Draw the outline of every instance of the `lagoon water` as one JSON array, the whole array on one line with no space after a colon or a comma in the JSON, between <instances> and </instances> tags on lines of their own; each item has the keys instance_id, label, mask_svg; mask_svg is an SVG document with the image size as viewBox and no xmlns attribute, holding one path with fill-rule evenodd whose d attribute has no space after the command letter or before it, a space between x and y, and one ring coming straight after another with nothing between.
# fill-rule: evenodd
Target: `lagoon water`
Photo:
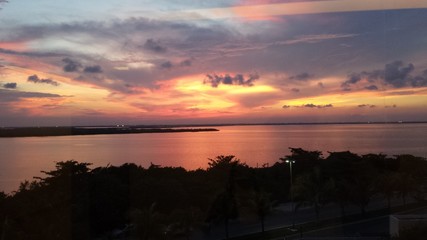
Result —
<instances>
[{"instance_id":1,"label":"lagoon water","mask_svg":"<svg viewBox=\"0 0 427 240\"><path fill-rule=\"evenodd\" d=\"M307 150L320 150L327 156L327 151L351 151L358 154L375 153L384 153L389 155L404 154L412 154L418 156L427 157L427 124L351 124L340 125L268 125L246 126L230 126L216 127L221 131L215 132L153 133L147 134L103 135L46 137L6 138L0 138L0 191L10 192L18 189L20 181L31 180L33 176L44 176L40 170L53 170L55 162L60 161L73 160L92 163L92 167L112 165L119 165L128 162L147 167L152 163L164 166L181 166L188 169L207 168L208 158L213 158L219 155L234 155L242 161L253 167L268 163L273 164L289 153L289 147L300 147Z\"/></svg>"}]
</instances>

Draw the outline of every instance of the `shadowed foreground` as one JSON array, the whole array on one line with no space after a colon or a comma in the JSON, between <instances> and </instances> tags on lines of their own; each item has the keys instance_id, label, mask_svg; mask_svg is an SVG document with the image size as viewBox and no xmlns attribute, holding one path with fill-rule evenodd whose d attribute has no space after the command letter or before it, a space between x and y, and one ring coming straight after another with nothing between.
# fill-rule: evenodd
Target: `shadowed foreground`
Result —
<instances>
[{"instance_id":1,"label":"shadowed foreground","mask_svg":"<svg viewBox=\"0 0 427 240\"><path fill-rule=\"evenodd\" d=\"M17 191L9 195L0 192L0 239L162 239L229 238L232 222L253 219L259 222L258 232L265 231L265 218L275 210L278 203L290 202L293 191L296 211L303 206L311 206L314 217L311 221L316 222L327 204L336 206L341 212L342 219L346 220L348 207L358 207L362 219L367 213L367 209L373 198L381 200L384 208L391 207L391 201L400 201L403 206L409 201L424 201L427 171L427 162L424 158L407 155L390 157L380 154L369 154L361 156L350 152L332 152L324 159L321 152L292 148L291 153L272 166L264 166L260 168L252 168L241 162L233 156L220 156L209 160L209 168L190 171L181 168L163 167L152 164L149 168L143 168L134 164L125 164L121 166L108 166L91 169L90 164L70 161L56 163L55 170L43 171L44 177L36 177L33 182L24 181ZM290 187L290 166L285 162L289 159L293 159L293 187ZM220 236L214 230L223 229Z\"/></svg>"}]
</instances>

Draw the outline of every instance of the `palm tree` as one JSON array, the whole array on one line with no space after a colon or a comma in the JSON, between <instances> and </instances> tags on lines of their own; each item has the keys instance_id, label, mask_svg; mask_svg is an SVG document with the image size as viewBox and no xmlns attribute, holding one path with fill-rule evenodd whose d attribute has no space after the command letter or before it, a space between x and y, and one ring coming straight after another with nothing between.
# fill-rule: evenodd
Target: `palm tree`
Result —
<instances>
[{"instance_id":1,"label":"palm tree","mask_svg":"<svg viewBox=\"0 0 427 240\"><path fill-rule=\"evenodd\" d=\"M313 170L298 177L294 185L294 191L296 198L301 200L299 205L307 203L313 206L315 211L316 217L316 223L319 219L320 211L321 206L327 203L329 199L330 194L333 188L333 181L330 179L324 179L322 175L319 167L315 167Z\"/></svg>"},{"instance_id":2,"label":"palm tree","mask_svg":"<svg viewBox=\"0 0 427 240\"><path fill-rule=\"evenodd\" d=\"M359 168L353 180L349 181L351 189L350 195L352 200L354 204L359 206L361 211L361 216L365 216L366 211L366 207L367 207L370 201L372 196L376 193L375 185L376 175L368 166L364 166Z\"/></svg>"},{"instance_id":3,"label":"palm tree","mask_svg":"<svg viewBox=\"0 0 427 240\"><path fill-rule=\"evenodd\" d=\"M332 183L331 200L338 204L341 210L341 217L344 219L346 216L345 207L347 206L351 199L351 187L350 182L343 178L332 178Z\"/></svg>"},{"instance_id":4,"label":"palm tree","mask_svg":"<svg viewBox=\"0 0 427 240\"><path fill-rule=\"evenodd\" d=\"M214 221L215 222L224 222L225 234L226 239L229 239L229 220L237 218L238 214L237 207L237 201L233 195L226 191L218 195L212 205L209 211L207 221L210 222Z\"/></svg>"},{"instance_id":5,"label":"palm tree","mask_svg":"<svg viewBox=\"0 0 427 240\"><path fill-rule=\"evenodd\" d=\"M130 212L130 216L136 228L136 233L138 237L143 240L151 239L154 237L161 235L160 216L156 209L156 203L152 203L149 207L142 209L134 209Z\"/></svg>"},{"instance_id":6,"label":"palm tree","mask_svg":"<svg viewBox=\"0 0 427 240\"><path fill-rule=\"evenodd\" d=\"M219 194L214 201L208 214L207 221L223 221L224 223L226 239L230 238L229 237L229 220L237 218L238 215L237 202L235 194L236 189L235 186L235 181L238 167L246 167L246 164L242 164L239 159L236 159L233 155L225 156L221 155L216 157L216 159L210 159L208 170L208 172L215 172L221 174L222 177L228 175L228 178L225 184L225 191Z\"/></svg>"},{"instance_id":7,"label":"palm tree","mask_svg":"<svg viewBox=\"0 0 427 240\"><path fill-rule=\"evenodd\" d=\"M255 191L251 193L251 198L249 202L249 203L254 210L255 210L256 214L260 221L261 225L261 230L263 234L265 231L265 217L273 211L273 209L275 202L271 200L270 196L271 195L263 191Z\"/></svg>"},{"instance_id":8,"label":"palm tree","mask_svg":"<svg viewBox=\"0 0 427 240\"><path fill-rule=\"evenodd\" d=\"M384 197L387 201L387 207L390 211L391 207L391 200L395 195L397 190L398 181L398 177L397 173L388 172L379 176L378 179L376 186L378 190Z\"/></svg>"},{"instance_id":9,"label":"palm tree","mask_svg":"<svg viewBox=\"0 0 427 240\"><path fill-rule=\"evenodd\" d=\"M400 196L402 200L404 205L406 205L408 195L413 192L417 190L416 189L417 184L413 176L407 173L397 173L396 175L397 185L396 183L398 197L399 196Z\"/></svg>"}]
</instances>

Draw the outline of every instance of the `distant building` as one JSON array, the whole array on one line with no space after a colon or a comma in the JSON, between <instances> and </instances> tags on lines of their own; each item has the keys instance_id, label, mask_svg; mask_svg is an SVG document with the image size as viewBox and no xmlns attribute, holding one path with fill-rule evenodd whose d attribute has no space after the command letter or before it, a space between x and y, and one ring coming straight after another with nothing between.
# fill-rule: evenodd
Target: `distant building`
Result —
<instances>
[{"instance_id":1,"label":"distant building","mask_svg":"<svg viewBox=\"0 0 427 240\"><path fill-rule=\"evenodd\" d=\"M419 224L425 224L427 227L427 214L414 214L410 215L390 215L390 236L394 237L398 237L401 230L408 228L410 228Z\"/></svg>"}]
</instances>

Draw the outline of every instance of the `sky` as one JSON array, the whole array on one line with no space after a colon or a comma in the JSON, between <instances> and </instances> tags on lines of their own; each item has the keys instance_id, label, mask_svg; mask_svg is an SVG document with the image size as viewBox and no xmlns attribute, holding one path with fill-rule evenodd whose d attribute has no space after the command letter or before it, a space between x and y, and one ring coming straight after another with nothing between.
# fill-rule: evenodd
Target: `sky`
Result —
<instances>
[{"instance_id":1,"label":"sky","mask_svg":"<svg viewBox=\"0 0 427 240\"><path fill-rule=\"evenodd\" d=\"M422 0L195 0L101 0L81 1L49 0L0 0L0 126L41 126L135 124L201 124L248 123L352 122L395 121L427 121L427 2Z\"/></svg>"}]
</instances>

